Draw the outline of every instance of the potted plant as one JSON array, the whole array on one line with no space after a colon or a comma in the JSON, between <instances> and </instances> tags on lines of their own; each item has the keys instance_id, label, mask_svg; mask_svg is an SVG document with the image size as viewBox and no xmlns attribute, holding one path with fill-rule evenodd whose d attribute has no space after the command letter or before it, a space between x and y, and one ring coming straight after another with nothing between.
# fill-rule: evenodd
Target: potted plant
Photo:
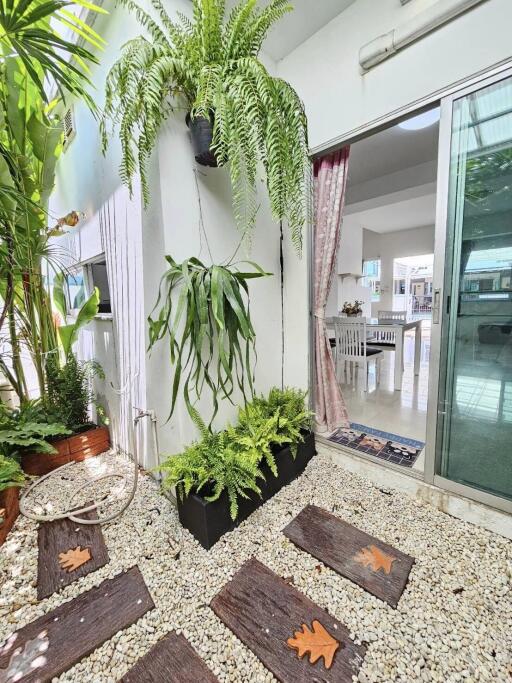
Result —
<instances>
[{"instance_id":1,"label":"potted plant","mask_svg":"<svg viewBox=\"0 0 512 683\"><path fill-rule=\"evenodd\" d=\"M240 423L221 432L211 432L196 416L196 421L201 433L201 439L187 447L183 453L169 457L159 469L162 473L164 490L176 486L178 497L178 510L180 521L206 549L211 548L223 534L235 528L256 509L301 473L315 452L313 435L308 430L312 414L304 408L304 392L290 389L283 390L273 389L268 398L260 397L240 411Z\"/></svg>"},{"instance_id":2,"label":"potted plant","mask_svg":"<svg viewBox=\"0 0 512 683\"><path fill-rule=\"evenodd\" d=\"M149 35L128 41L120 58L108 73L102 131L105 148L108 142L108 121L119 123L122 152L120 175L130 188L134 175L139 172L145 203L149 201L147 163L154 148L160 128L175 106L183 106L188 112L187 119L194 142L195 156L199 163L225 165L228 161L233 191L234 212L238 225L245 230L254 224L256 210L256 191L260 169L264 169L272 213L276 221L286 220L298 252L302 244L302 229L308 214L310 165L307 134L307 121L302 102L291 86L281 79L271 76L258 57L263 41L271 27L292 8L286 0L271 0L266 7L259 8L255 0L241 0L225 19L223 0L194 0L191 19L179 15L176 21L168 15L160 0L151 0L155 18L132 0L121 0L129 9L134 11Z\"/></svg>"},{"instance_id":3,"label":"potted plant","mask_svg":"<svg viewBox=\"0 0 512 683\"><path fill-rule=\"evenodd\" d=\"M47 394L41 402L41 411L48 421L64 424L66 437L49 441L49 449L36 448L24 452L21 458L22 466L25 472L32 475L43 475L69 462L79 462L107 451L110 446L109 428L92 423L89 416L89 405L94 402L94 395L91 389L91 379L94 374L103 374L100 366L94 362L79 362L71 351L65 364L60 365L55 356L50 356L47 361Z\"/></svg>"},{"instance_id":4,"label":"potted plant","mask_svg":"<svg viewBox=\"0 0 512 683\"><path fill-rule=\"evenodd\" d=\"M348 302L344 302L344 304L341 312L345 314L349 317L358 317L362 315L362 309L363 301L356 300L352 303Z\"/></svg>"},{"instance_id":5,"label":"potted plant","mask_svg":"<svg viewBox=\"0 0 512 683\"><path fill-rule=\"evenodd\" d=\"M238 430L249 434L274 416L276 417L276 437L270 441L270 447L274 455L278 471L278 476L276 480L268 479L269 485L274 485L276 492L301 474L308 463L316 452L314 434L312 430L312 419L314 414L306 408L306 392L298 389L285 387L283 390L274 386L266 397L261 395L239 411L238 420Z\"/></svg>"},{"instance_id":6,"label":"potted plant","mask_svg":"<svg viewBox=\"0 0 512 683\"><path fill-rule=\"evenodd\" d=\"M253 369L248 361L255 344L255 334L250 316L248 280L270 275L253 262L247 263L251 270L243 271L228 264L207 266L194 256L179 264L170 256L165 257L170 267L163 275L156 306L149 318L149 350L162 339L167 338L174 371L170 416L173 414L181 382L185 402L192 418L200 421L191 403L191 393L198 398L204 387L208 387L212 394L213 418L217 414L219 397L230 400L236 386L245 398L247 393L253 394Z\"/></svg>"},{"instance_id":7,"label":"potted plant","mask_svg":"<svg viewBox=\"0 0 512 683\"><path fill-rule=\"evenodd\" d=\"M4 542L15 521L19 514L19 507L18 488L23 485L25 478L23 473L18 463L13 459L5 456L0 453L0 546Z\"/></svg>"}]
</instances>

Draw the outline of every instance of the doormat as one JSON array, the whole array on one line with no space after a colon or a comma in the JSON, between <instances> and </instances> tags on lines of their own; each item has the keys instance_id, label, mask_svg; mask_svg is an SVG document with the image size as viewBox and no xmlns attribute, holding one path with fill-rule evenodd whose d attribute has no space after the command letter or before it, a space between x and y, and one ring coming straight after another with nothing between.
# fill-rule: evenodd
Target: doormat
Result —
<instances>
[{"instance_id":1,"label":"doormat","mask_svg":"<svg viewBox=\"0 0 512 683\"><path fill-rule=\"evenodd\" d=\"M425 446L424 442L414 440L391 433L385 432L356 423L351 423L349 428L341 427L328 437L329 440L344 446L405 467L411 468L414 464Z\"/></svg>"}]
</instances>

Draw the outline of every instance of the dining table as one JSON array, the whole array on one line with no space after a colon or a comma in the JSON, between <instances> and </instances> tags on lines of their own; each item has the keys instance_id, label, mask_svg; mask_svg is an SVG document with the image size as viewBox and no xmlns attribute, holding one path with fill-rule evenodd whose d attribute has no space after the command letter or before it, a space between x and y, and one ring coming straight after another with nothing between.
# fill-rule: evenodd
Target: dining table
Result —
<instances>
[{"instance_id":1,"label":"dining table","mask_svg":"<svg viewBox=\"0 0 512 683\"><path fill-rule=\"evenodd\" d=\"M375 338L375 333L380 332L389 333L390 331L394 333L394 344L375 342L375 346L382 348L394 348L395 354L394 381L394 391L401 391L402 385L402 379L404 364L404 337L406 332L413 331L415 335L414 370L414 375L418 377L420 370L422 330L422 323L423 319L411 318L406 318L406 320L384 320L376 318L366 318L367 334L368 338L367 342L368 346L372 346L372 338ZM327 329L334 329L334 318L330 317L325 320Z\"/></svg>"}]
</instances>

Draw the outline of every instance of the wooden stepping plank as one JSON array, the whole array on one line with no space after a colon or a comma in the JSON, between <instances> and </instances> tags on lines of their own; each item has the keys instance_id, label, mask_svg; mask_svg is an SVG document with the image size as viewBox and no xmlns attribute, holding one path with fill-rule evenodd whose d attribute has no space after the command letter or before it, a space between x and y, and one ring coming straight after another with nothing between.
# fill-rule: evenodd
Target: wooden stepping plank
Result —
<instances>
[{"instance_id":1,"label":"wooden stepping plank","mask_svg":"<svg viewBox=\"0 0 512 683\"><path fill-rule=\"evenodd\" d=\"M414 563L414 558L371 536L324 510L308 504L282 531L291 541L335 571L395 608L405 588L411 568Z\"/></svg>"},{"instance_id":2,"label":"wooden stepping plank","mask_svg":"<svg viewBox=\"0 0 512 683\"><path fill-rule=\"evenodd\" d=\"M110 561L100 525L87 525L79 524L68 519L41 523L38 532L38 566L37 593L38 601L46 598L80 578L103 566ZM68 571L62 568L59 562L59 555L77 547L89 549L91 559L73 571ZM81 516L85 519L97 519L97 515L94 510Z\"/></svg>"},{"instance_id":3,"label":"wooden stepping plank","mask_svg":"<svg viewBox=\"0 0 512 683\"><path fill-rule=\"evenodd\" d=\"M357 676L365 654L365 647L356 645L350 640L348 629L283 579L252 557L242 567L212 600L211 606L215 613L282 683L352 683L352 676ZM339 643L331 667L327 670L324 656L311 665L308 653L300 659L296 650L292 649L287 643L305 623L310 630L315 620Z\"/></svg>"},{"instance_id":4,"label":"wooden stepping plank","mask_svg":"<svg viewBox=\"0 0 512 683\"><path fill-rule=\"evenodd\" d=\"M149 610L155 607L138 566L126 571L65 603L17 631L0 650L0 680L12 681L17 679L23 683L48 683L85 657L121 630L128 628ZM22 672L21 678L13 677Z\"/></svg>"},{"instance_id":5,"label":"wooden stepping plank","mask_svg":"<svg viewBox=\"0 0 512 683\"><path fill-rule=\"evenodd\" d=\"M175 683L217 683L218 680L195 651L187 640L181 635L171 632L161 640L143 657L135 664L119 682L120 683Z\"/></svg>"}]
</instances>

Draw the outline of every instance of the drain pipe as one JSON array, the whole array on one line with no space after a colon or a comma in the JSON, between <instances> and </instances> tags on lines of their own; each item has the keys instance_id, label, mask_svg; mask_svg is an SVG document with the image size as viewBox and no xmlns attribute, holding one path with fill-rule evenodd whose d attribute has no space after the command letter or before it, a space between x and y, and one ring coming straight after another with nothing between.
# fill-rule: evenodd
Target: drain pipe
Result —
<instances>
[{"instance_id":1,"label":"drain pipe","mask_svg":"<svg viewBox=\"0 0 512 683\"><path fill-rule=\"evenodd\" d=\"M400 50L457 17L463 13L486 0L439 0L438 2L400 26L366 44L360 49L359 60L362 72L366 72L378 64L384 61Z\"/></svg>"}]
</instances>

